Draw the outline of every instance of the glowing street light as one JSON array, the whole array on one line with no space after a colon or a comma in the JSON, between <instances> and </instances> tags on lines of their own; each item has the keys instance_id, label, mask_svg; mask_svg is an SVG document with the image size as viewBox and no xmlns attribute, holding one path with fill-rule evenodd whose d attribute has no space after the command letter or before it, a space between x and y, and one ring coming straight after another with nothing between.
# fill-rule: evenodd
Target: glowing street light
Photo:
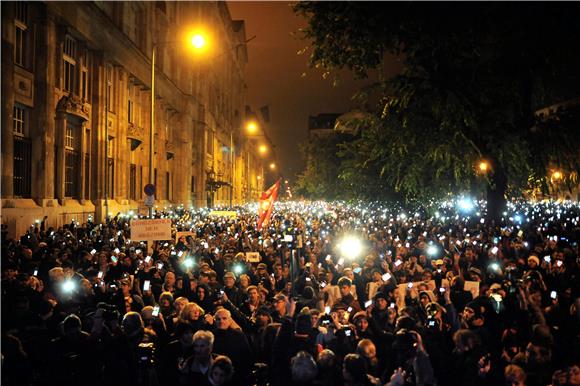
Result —
<instances>
[{"instance_id":1,"label":"glowing street light","mask_svg":"<svg viewBox=\"0 0 580 386\"><path fill-rule=\"evenodd\" d=\"M271 170L275 170L276 168L276 164L274 163L270 163L269 167L270 167Z\"/></svg>"},{"instance_id":2,"label":"glowing street light","mask_svg":"<svg viewBox=\"0 0 580 386\"><path fill-rule=\"evenodd\" d=\"M252 121L251 121L247 123L246 128L247 132L252 135L255 134L258 130L258 126L256 122Z\"/></svg>"},{"instance_id":3,"label":"glowing street light","mask_svg":"<svg viewBox=\"0 0 580 386\"><path fill-rule=\"evenodd\" d=\"M206 40L204 36L198 33L197 33L192 36L191 41L192 46L198 50L204 48L206 44Z\"/></svg>"},{"instance_id":4,"label":"glowing street light","mask_svg":"<svg viewBox=\"0 0 580 386\"><path fill-rule=\"evenodd\" d=\"M489 163L486 161L480 161L478 165L478 168L480 172L485 173L488 171L489 171L490 167Z\"/></svg>"},{"instance_id":5,"label":"glowing street light","mask_svg":"<svg viewBox=\"0 0 580 386\"><path fill-rule=\"evenodd\" d=\"M268 147L265 145L261 145L260 144L259 149L260 154L266 154L268 150Z\"/></svg>"},{"instance_id":6,"label":"glowing street light","mask_svg":"<svg viewBox=\"0 0 580 386\"><path fill-rule=\"evenodd\" d=\"M559 171L554 171L552 174L552 180L559 180L563 178L563 173Z\"/></svg>"}]
</instances>

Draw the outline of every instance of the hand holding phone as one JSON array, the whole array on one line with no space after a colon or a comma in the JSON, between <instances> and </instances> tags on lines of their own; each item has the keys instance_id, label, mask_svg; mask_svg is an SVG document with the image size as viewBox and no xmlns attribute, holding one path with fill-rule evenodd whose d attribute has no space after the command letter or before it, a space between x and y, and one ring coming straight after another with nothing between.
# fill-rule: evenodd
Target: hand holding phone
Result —
<instances>
[{"instance_id":1,"label":"hand holding phone","mask_svg":"<svg viewBox=\"0 0 580 386\"><path fill-rule=\"evenodd\" d=\"M144 282L143 291L146 292L150 290L150 280L145 280Z\"/></svg>"}]
</instances>

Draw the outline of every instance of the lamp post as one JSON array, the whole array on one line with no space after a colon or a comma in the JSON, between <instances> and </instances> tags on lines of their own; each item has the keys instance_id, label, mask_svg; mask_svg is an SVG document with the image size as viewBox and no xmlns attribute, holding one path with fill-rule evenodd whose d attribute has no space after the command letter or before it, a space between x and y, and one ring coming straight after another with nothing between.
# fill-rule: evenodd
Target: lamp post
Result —
<instances>
[{"instance_id":1,"label":"lamp post","mask_svg":"<svg viewBox=\"0 0 580 386\"><path fill-rule=\"evenodd\" d=\"M150 122L149 145L149 184L153 184L154 180L153 160L154 143L155 117L155 63L157 44L153 44L152 50L151 69L151 101ZM153 218L153 207L152 204L149 208L149 218Z\"/></svg>"},{"instance_id":2,"label":"lamp post","mask_svg":"<svg viewBox=\"0 0 580 386\"><path fill-rule=\"evenodd\" d=\"M149 184L154 184L154 171L153 165L154 143L155 121L155 65L157 48L159 44L154 42L152 46L151 65L151 101L149 141ZM198 32L192 35L190 42L193 47L197 50L202 50L206 45L206 40L204 36ZM153 214L153 206L149 206L149 217L152 218Z\"/></svg>"}]
</instances>

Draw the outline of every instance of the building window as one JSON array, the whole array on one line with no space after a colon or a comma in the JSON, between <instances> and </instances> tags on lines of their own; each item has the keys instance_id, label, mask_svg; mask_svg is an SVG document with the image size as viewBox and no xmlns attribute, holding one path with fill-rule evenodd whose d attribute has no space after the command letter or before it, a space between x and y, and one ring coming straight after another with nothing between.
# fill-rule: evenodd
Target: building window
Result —
<instances>
[{"instance_id":1,"label":"building window","mask_svg":"<svg viewBox=\"0 0 580 386\"><path fill-rule=\"evenodd\" d=\"M64 42L63 49L63 90L69 92L69 93L74 91L75 81L75 74L77 62L76 61L76 42L71 36L67 35Z\"/></svg>"},{"instance_id":2,"label":"building window","mask_svg":"<svg viewBox=\"0 0 580 386\"><path fill-rule=\"evenodd\" d=\"M26 2L15 2L15 33L14 56L14 63L25 68L28 64L28 60L27 56L28 50L28 37L29 33L28 20L28 8Z\"/></svg>"},{"instance_id":3,"label":"building window","mask_svg":"<svg viewBox=\"0 0 580 386\"><path fill-rule=\"evenodd\" d=\"M91 199L90 194L90 155L89 153L85 153L85 164L84 173L85 193L85 199L89 200Z\"/></svg>"},{"instance_id":4,"label":"building window","mask_svg":"<svg viewBox=\"0 0 580 386\"><path fill-rule=\"evenodd\" d=\"M108 181L107 188L108 198L114 198L114 191L115 193L114 187L115 175L114 177L115 170L114 163L114 159L112 158L108 158L107 166L108 168L107 173L107 177Z\"/></svg>"},{"instance_id":5,"label":"building window","mask_svg":"<svg viewBox=\"0 0 580 386\"><path fill-rule=\"evenodd\" d=\"M80 132L80 125L72 121L67 121L65 132L65 197L69 197L71 198L79 196L80 181L79 176L80 159L79 146L80 140L79 136Z\"/></svg>"},{"instance_id":6,"label":"building window","mask_svg":"<svg viewBox=\"0 0 580 386\"><path fill-rule=\"evenodd\" d=\"M130 199L135 200L137 199L137 168L136 164L130 164Z\"/></svg>"},{"instance_id":7,"label":"building window","mask_svg":"<svg viewBox=\"0 0 580 386\"><path fill-rule=\"evenodd\" d=\"M24 136L28 136L27 129L27 112L26 108L20 105L15 105L13 109L13 131L15 135Z\"/></svg>"},{"instance_id":8,"label":"building window","mask_svg":"<svg viewBox=\"0 0 580 386\"><path fill-rule=\"evenodd\" d=\"M165 197L167 200L171 200L170 193L171 183L171 176L170 172L166 172L165 191Z\"/></svg>"},{"instance_id":9,"label":"building window","mask_svg":"<svg viewBox=\"0 0 580 386\"><path fill-rule=\"evenodd\" d=\"M114 74L112 66L108 65L107 64L106 76L107 80L106 93L106 103L108 110L108 111L112 112L114 111L113 107L114 105L113 101L114 91Z\"/></svg>"},{"instance_id":10,"label":"building window","mask_svg":"<svg viewBox=\"0 0 580 386\"><path fill-rule=\"evenodd\" d=\"M114 145L115 145L114 141L114 137L109 137L107 144L107 192L108 198L114 198L115 188L114 190L115 174L114 176L115 170L114 160L115 158L114 152L115 150Z\"/></svg>"},{"instance_id":11,"label":"building window","mask_svg":"<svg viewBox=\"0 0 580 386\"><path fill-rule=\"evenodd\" d=\"M128 122L130 123L134 123L134 104L132 100L133 99L128 99Z\"/></svg>"},{"instance_id":12,"label":"building window","mask_svg":"<svg viewBox=\"0 0 580 386\"><path fill-rule=\"evenodd\" d=\"M213 155L213 132L212 130L208 129L207 131L207 135L206 152L211 155Z\"/></svg>"},{"instance_id":13,"label":"building window","mask_svg":"<svg viewBox=\"0 0 580 386\"><path fill-rule=\"evenodd\" d=\"M82 55L80 59L80 73L81 71L80 80L80 95L83 101L90 103L89 99L90 97L90 88L89 90L90 84L89 76L90 60L90 52L88 49L84 49Z\"/></svg>"},{"instance_id":14,"label":"building window","mask_svg":"<svg viewBox=\"0 0 580 386\"><path fill-rule=\"evenodd\" d=\"M31 197L31 148L32 146L28 131L28 110L23 106L19 105L15 105L13 109L13 132L14 136L13 155L13 193L15 197L20 197L27 198Z\"/></svg>"}]
</instances>

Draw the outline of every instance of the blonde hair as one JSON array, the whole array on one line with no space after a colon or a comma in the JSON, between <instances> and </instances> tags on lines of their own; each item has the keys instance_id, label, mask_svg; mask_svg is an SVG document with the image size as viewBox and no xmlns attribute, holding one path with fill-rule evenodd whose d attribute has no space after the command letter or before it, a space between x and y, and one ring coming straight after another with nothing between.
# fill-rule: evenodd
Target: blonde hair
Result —
<instances>
[{"instance_id":1,"label":"blonde hair","mask_svg":"<svg viewBox=\"0 0 580 386\"><path fill-rule=\"evenodd\" d=\"M189 302L189 303L185 305L179 316L179 320L182 321L188 321L192 320L191 317L195 310L199 310L199 318L203 317L203 316L205 312L197 303L193 302Z\"/></svg>"}]
</instances>

